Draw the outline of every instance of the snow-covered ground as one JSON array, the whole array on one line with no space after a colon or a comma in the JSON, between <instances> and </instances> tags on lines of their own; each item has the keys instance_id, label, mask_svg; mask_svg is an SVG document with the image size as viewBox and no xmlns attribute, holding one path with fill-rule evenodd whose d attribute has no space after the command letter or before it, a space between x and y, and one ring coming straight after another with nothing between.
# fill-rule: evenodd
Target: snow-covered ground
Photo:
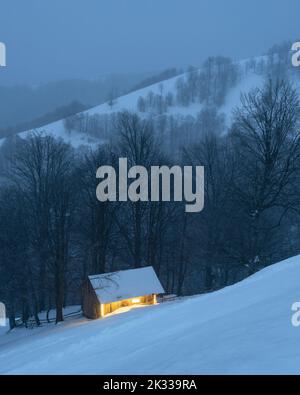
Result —
<instances>
[{"instance_id":1,"label":"snow-covered ground","mask_svg":"<svg viewBox=\"0 0 300 395\"><path fill-rule=\"evenodd\" d=\"M123 314L114 314L102 320L90 321L80 318L69 319L64 323L56 326L51 324L38 329L29 330L21 329L0 336L0 373L5 374L23 373L30 374L151 374L300 374L300 327L294 327L291 322L292 314L291 306L300 299L300 255L268 268L240 283L217 292L144 308L134 309Z\"/></svg>"},{"instance_id":2,"label":"snow-covered ground","mask_svg":"<svg viewBox=\"0 0 300 395\"><path fill-rule=\"evenodd\" d=\"M146 98L150 92L157 94L162 92L164 96L168 93L172 93L176 97L176 84L179 78L187 78L187 72L180 75L129 93L116 99L115 103L112 107L107 103L101 104L83 112L83 114L87 114L90 116L98 114L107 116L123 111L129 111L138 112L137 105L139 97ZM227 126L230 126L231 120L232 110L240 105L240 97L242 93L248 93L251 89L262 86L263 77L249 71L246 75L244 75L237 85L230 90L224 104L219 110L220 113L224 114ZM93 147L101 143L101 141L85 134L73 131L70 133L65 130L64 124L64 120L60 120L38 128L35 131L59 137L76 148L83 146ZM200 103L193 103L188 106L174 105L167 109L167 114L184 118L187 116L196 117L201 110L202 106ZM30 130L18 134L21 138L25 138L34 131ZM247 60L237 62L243 69ZM141 116L151 115L151 113L140 113ZM5 142L4 138L0 140L0 147ZM257 61L264 57L256 57Z\"/></svg>"}]
</instances>

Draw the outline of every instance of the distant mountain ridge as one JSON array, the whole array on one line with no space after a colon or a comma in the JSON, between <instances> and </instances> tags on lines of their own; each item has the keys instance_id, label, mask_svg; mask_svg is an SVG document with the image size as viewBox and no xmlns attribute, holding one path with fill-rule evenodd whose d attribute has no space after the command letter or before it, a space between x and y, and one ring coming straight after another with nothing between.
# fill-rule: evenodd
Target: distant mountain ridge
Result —
<instances>
[{"instance_id":1,"label":"distant mountain ridge","mask_svg":"<svg viewBox=\"0 0 300 395\"><path fill-rule=\"evenodd\" d=\"M235 62L227 58L219 57L209 58L201 69L191 68L186 72L129 93L79 113L66 119L62 119L53 123L47 124L35 130L36 131L62 138L67 142L77 148L81 146L94 146L108 139L110 135L111 123L119 112L128 111L137 113L142 117L149 117L157 122L163 133L176 130L180 135L183 123L186 130L196 130L205 125L207 113L211 112L221 120L220 127L225 131L231 124L231 118L233 109L239 106L241 94L247 93L254 88L261 87L266 79L272 74L277 77L288 77L294 86L298 88L300 83L299 73L293 72L289 66L289 59L287 54L284 58L276 53ZM34 131L28 130L17 134L21 138L25 138ZM0 144L4 143L5 139L1 139Z\"/></svg>"}]
</instances>

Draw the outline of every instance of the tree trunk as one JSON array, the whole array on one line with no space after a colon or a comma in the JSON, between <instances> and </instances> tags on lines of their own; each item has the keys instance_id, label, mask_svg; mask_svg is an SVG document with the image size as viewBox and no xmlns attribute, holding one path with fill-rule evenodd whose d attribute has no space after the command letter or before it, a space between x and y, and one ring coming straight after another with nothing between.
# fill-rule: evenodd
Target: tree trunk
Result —
<instances>
[{"instance_id":1,"label":"tree trunk","mask_svg":"<svg viewBox=\"0 0 300 395\"><path fill-rule=\"evenodd\" d=\"M140 202L136 202L135 205L134 209L135 219L135 225L134 246L134 268L138 268L142 266L141 261L141 207Z\"/></svg>"},{"instance_id":2,"label":"tree trunk","mask_svg":"<svg viewBox=\"0 0 300 395\"><path fill-rule=\"evenodd\" d=\"M181 296L182 294L183 286L185 278L186 264L185 259L186 261L185 250L185 241L186 235L187 221L187 217L185 214L183 225L181 242L179 260L178 280L177 289L177 295Z\"/></svg>"},{"instance_id":3,"label":"tree trunk","mask_svg":"<svg viewBox=\"0 0 300 395\"><path fill-rule=\"evenodd\" d=\"M64 295L64 278L63 273L60 272L56 274L55 279L55 284L56 304L56 323L64 321L63 315Z\"/></svg>"},{"instance_id":4,"label":"tree trunk","mask_svg":"<svg viewBox=\"0 0 300 395\"><path fill-rule=\"evenodd\" d=\"M206 291L211 291L213 287L213 279L214 279L212 267L213 266L209 265L205 268L205 287Z\"/></svg>"},{"instance_id":5,"label":"tree trunk","mask_svg":"<svg viewBox=\"0 0 300 395\"><path fill-rule=\"evenodd\" d=\"M45 293L46 273L46 264L44 254L42 253L40 257L40 261L39 266L40 264L39 271L39 285L38 306L38 310L41 311L45 310Z\"/></svg>"}]
</instances>

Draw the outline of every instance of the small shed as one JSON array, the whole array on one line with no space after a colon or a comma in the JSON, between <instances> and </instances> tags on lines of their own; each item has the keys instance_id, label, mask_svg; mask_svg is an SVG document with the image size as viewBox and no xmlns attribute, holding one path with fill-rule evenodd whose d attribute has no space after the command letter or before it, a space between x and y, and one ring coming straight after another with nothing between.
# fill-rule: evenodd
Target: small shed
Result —
<instances>
[{"instance_id":1,"label":"small shed","mask_svg":"<svg viewBox=\"0 0 300 395\"><path fill-rule=\"evenodd\" d=\"M152 266L142 268L125 270L115 272L89 276L83 287L83 313L87 318L94 319L102 318L106 315L120 308L135 305L146 305L157 304L156 295L161 294L165 292Z\"/></svg>"}]
</instances>

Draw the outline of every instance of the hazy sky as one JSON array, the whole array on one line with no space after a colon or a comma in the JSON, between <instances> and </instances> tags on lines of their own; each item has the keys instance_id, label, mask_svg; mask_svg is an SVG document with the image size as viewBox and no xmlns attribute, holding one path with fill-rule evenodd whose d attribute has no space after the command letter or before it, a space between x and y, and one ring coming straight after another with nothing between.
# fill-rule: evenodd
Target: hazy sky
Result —
<instances>
[{"instance_id":1,"label":"hazy sky","mask_svg":"<svg viewBox=\"0 0 300 395\"><path fill-rule=\"evenodd\" d=\"M63 78L94 78L104 73L117 72L138 72L159 70L172 66L198 65L209 55L221 54L241 58L262 53L273 44L287 39L296 40L300 35L300 0L295 0L0 0L0 40L7 45L7 69L0 68L0 83L34 83Z\"/></svg>"}]
</instances>

